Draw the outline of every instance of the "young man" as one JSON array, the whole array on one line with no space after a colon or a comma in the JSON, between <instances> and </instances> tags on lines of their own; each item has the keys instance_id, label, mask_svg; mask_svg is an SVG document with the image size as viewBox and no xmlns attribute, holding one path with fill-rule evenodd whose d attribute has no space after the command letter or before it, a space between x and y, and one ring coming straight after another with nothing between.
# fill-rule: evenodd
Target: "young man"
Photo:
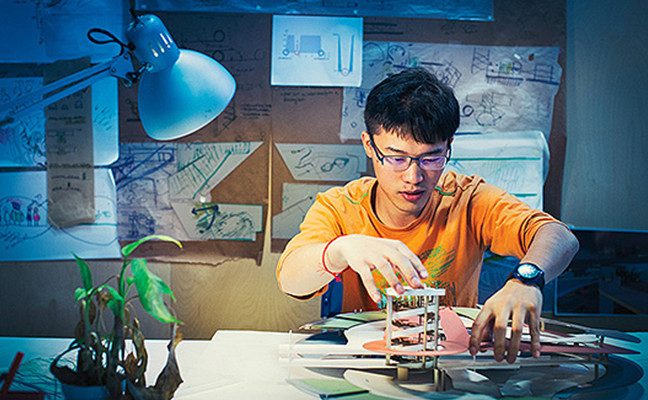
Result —
<instances>
[{"instance_id":1,"label":"young man","mask_svg":"<svg viewBox=\"0 0 648 400\"><path fill-rule=\"evenodd\" d=\"M365 111L366 130L361 137L367 155L372 161L376 177L359 179L319 195L301 225L299 234L290 241L277 266L277 278L282 291L298 298L308 298L323 293L332 279L341 277L343 284L343 311L376 309L381 296L378 289L391 286L399 293L403 293L403 282L418 289L424 284L446 288L446 304L461 306L476 306L483 251L489 248L497 254L517 256L522 261L505 285L488 300L474 322L470 343L470 352L475 355L481 342L493 334L495 360L515 361L525 320L530 328L533 356L540 356L539 321L542 304L542 286L564 270L578 249L578 242L565 225L543 212L532 209L511 195L475 176L466 176L443 171L450 156L453 136L459 125L459 105L452 91L424 69L414 68L389 77L377 85L369 94ZM505 335L509 318L512 322L512 336L507 350Z\"/></svg>"}]
</instances>

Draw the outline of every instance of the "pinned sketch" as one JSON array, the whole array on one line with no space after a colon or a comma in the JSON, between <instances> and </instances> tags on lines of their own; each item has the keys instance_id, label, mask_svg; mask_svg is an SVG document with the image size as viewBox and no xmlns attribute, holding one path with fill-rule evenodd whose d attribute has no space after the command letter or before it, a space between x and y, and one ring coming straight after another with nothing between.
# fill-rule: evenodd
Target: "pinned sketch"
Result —
<instances>
[{"instance_id":1,"label":"pinned sketch","mask_svg":"<svg viewBox=\"0 0 648 400\"><path fill-rule=\"evenodd\" d=\"M276 146L283 160L289 169L294 179L306 181L348 181L359 178L367 169L367 159L362 145L315 144L297 144L277 143Z\"/></svg>"},{"instance_id":2,"label":"pinned sketch","mask_svg":"<svg viewBox=\"0 0 648 400\"><path fill-rule=\"evenodd\" d=\"M534 209L543 209L543 188L548 170L549 155L547 143L542 133L538 131L528 131L526 132L510 132L468 135L457 135L452 146L452 157L448 164L447 169L466 175L478 175L482 177L489 183L499 187L514 195Z\"/></svg>"},{"instance_id":3,"label":"pinned sketch","mask_svg":"<svg viewBox=\"0 0 648 400\"><path fill-rule=\"evenodd\" d=\"M169 192L169 177L177 172L176 149L176 143L123 143L120 147L120 158L112 167L116 182L118 211L119 235L120 240L135 240L150 234L164 234L172 236L180 240L188 240L188 236L172 208Z\"/></svg>"},{"instance_id":4,"label":"pinned sketch","mask_svg":"<svg viewBox=\"0 0 648 400\"><path fill-rule=\"evenodd\" d=\"M46 160L45 147L45 115L44 110L39 110L21 117L14 123L0 127L0 167L27 167L44 165ZM107 166L117 160L119 154L118 141L119 137L118 126L118 105L117 100L118 94L117 79L104 79L92 84L92 109L94 153L94 166ZM0 104L5 103L42 88L44 80L40 77L33 78L0 78ZM74 102L75 106L80 108L86 106L81 102Z\"/></svg>"},{"instance_id":5,"label":"pinned sketch","mask_svg":"<svg viewBox=\"0 0 648 400\"><path fill-rule=\"evenodd\" d=\"M200 143L178 144L177 151L177 171L169 179L170 198L175 199L190 199L196 201L208 201L210 191L258 148L262 142L236 142L232 143Z\"/></svg>"},{"instance_id":6,"label":"pinned sketch","mask_svg":"<svg viewBox=\"0 0 648 400\"><path fill-rule=\"evenodd\" d=\"M83 258L119 258L120 248L117 239L117 222L115 184L110 169L95 169L95 202L96 214L94 223L67 228L57 229L50 225L47 218L46 175L45 171L15 172L0 172L0 251L2 261L64 260L73 259L73 253Z\"/></svg>"},{"instance_id":7,"label":"pinned sketch","mask_svg":"<svg viewBox=\"0 0 648 400\"><path fill-rule=\"evenodd\" d=\"M210 239L254 241L257 233L262 231L262 205L225 204L217 203L172 202L172 207L183 225L191 240L206 240Z\"/></svg>"},{"instance_id":8,"label":"pinned sketch","mask_svg":"<svg viewBox=\"0 0 648 400\"><path fill-rule=\"evenodd\" d=\"M362 45L363 39L362 18L273 15L272 38L271 85L312 86L338 86L359 87L362 80Z\"/></svg>"},{"instance_id":9,"label":"pinned sketch","mask_svg":"<svg viewBox=\"0 0 648 400\"><path fill-rule=\"evenodd\" d=\"M302 222L309 208L314 204L317 193L325 191L334 186L328 185L304 184L298 184L284 183L282 190L282 205L281 212L273 216L272 221L272 238L277 239L289 239L299 233L299 227Z\"/></svg>"},{"instance_id":10,"label":"pinned sketch","mask_svg":"<svg viewBox=\"0 0 648 400\"><path fill-rule=\"evenodd\" d=\"M461 121L459 132L499 132L529 130L539 130L549 137L551 125L554 99L562 74L562 69L558 63L559 47L511 47L412 43L398 42L365 42L363 46L363 77L361 87L344 89L340 136L342 140L359 139L364 128L363 114L368 93L375 85L388 76L411 67L423 67L435 74L441 81L452 87L460 105Z\"/></svg>"},{"instance_id":11,"label":"pinned sketch","mask_svg":"<svg viewBox=\"0 0 648 400\"><path fill-rule=\"evenodd\" d=\"M260 142L242 142L236 143L179 144L175 143L123 143L120 147L121 155L119 161L113 165L117 189L119 233L120 240L131 240L152 234L163 234L173 236L180 240L190 240L204 237L196 233L195 223L187 225L177 212L175 203L190 204L199 203L201 199L193 198L202 196L208 201L209 191L231 172L248 156L259 147ZM224 221L221 226L227 227Z\"/></svg>"}]
</instances>

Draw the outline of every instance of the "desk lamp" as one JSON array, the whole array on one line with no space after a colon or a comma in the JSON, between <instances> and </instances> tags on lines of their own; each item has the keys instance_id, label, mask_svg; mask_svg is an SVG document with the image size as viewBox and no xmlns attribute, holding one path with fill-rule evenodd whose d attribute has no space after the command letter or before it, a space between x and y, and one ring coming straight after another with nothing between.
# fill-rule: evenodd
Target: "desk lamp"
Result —
<instances>
[{"instance_id":1,"label":"desk lamp","mask_svg":"<svg viewBox=\"0 0 648 400\"><path fill-rule=\"evenodd\" d=\"M88 39L99 44L115 42L123 46L120 54L109 60L63 78L0 106L0 126L11 124L19 117L43 108L108 76L116 77L129 86L139 80L138 105L140 117L144 129L149 136L157 140L173 140L190 134L208 124L224 110L234 95L236 83L230 73L220 64L211 58L195 51L179 49L160 19L152 14L137 16L131 12L133 18L126 33L129 43L125 44L108 32L95 28L88 32ZM109 36L111 40L98 41L94 36L97 32Z\"/></svg>"}]
</instances>

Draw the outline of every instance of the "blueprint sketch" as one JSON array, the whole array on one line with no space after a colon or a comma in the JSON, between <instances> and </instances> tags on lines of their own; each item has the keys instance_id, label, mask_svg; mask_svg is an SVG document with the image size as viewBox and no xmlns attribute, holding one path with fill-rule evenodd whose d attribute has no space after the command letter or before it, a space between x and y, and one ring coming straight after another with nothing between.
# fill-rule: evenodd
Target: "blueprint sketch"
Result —
<instances>
[{"instance_id":1,"label":"blueprint sketch","mask_svg":"<svg viewBox=\"0 0 648 400\"><path fill-rule=\"evenodd\" d=\"M310 86L336 86L359 87L362 80L362 43L363 33L362 18L274 15L272 29L271 85Z\"/></svg>"},{"instance_id":2,"label":"blueprint sketch","mask_svg":"<svg viewBox=\"0 0 648 400\"><path fill-rule=\"evenodd\" d=\"M543 188L548 170L549 155L547 143L542 133L538 131L521 131L483 134L457 135L452 146L452 156L446 169L467 175L478 175L482 177L489 183L499 187L514 195L533 208L542 209L543 205Z\"/></svg>"},{"instance_id":3,"label":"blueprint sketch","mask_svg":"<svg viewBox=\"0 0 648 400\"><path fill-rule=\"evenodd\" d=\"M42 165L46 163L45 128L45 114L43 109L20 118L16 123L0 127L0 167L28 167ZM118 94L118 82L114 79L103 79L92 85L92 109L94 153L94 166L106 166L117 160L118 156ZM1 78L0 83L0 104L10 101L20 96L41 88L43 84L43 78ZM77 108L84 107L85 104L73 102Z\"/></svg>"},{"instance_id":4,"label":"blueprint sketch","mask_svg":"<svg viewBox=\"0 0 648 400\"><path fill-rule=\"evenodd\" d=\"M272 221L272 239L289 239L299 233L299 227L303 220L307 211L315 201L317 193L325 191L334 186L329 185L301 184L283 183L282 192L282 205L281 212L273 216Z\"/></svg>"},{"instance_id":5,"label":"blueprint sketch","mask_svg":"<svg viewBox=\"0 0 648 400\"><path fill-rule=\"evenodd\" d=\"M360 177L367 169L367 159L362 145L318 144L301 144L275 143L282 158L295 180L308 181L349 181Z\"/></svg>"},{"instance_id":6,"label":"blueprint sketch","mask_svg":"<svg viewBox=\"0 0 648 400\"><path fill-rule=\"evenodd\" d=\"M209 192L259 146L262 142L242 142L238 143L201 143L191 144L169 143L123 143L120 147L121 157L113 166L117 189L119 233L120 240L130 240L154 233L170 235L180 240L189 240L197 238L193 228L186 231L183 218L192 218L191 206L187 215L179 215L174 203L183 203L192 204L200 202L202 197L205 202L209 202Z\"/></svg>"},{"instance_id":7,"label":"blueprint sketch","mask_svg":"<svg viewBox=\"0 0 648 400\"><path fill-rule=\"evenodd\" d=\"M57 229L50 225L47 218L47 188L45 171L13 172L0 172L0 252L2 261L63 260L73 259L73 253L84 258L117 258L121 255L117 238L117 222L115 184L110 169L95 169L95 223L75 226L69 228Z\"/></svg>"},{"instance_id":8,"label":"blueprint sketch","mask_svg":"<svg viewBox=\"0 0 648 400\"><path fill-rule=\"evenodd\" d=\"M460 108L461 117L460 132L500 132L522 130L539 130L549 137L551 125L554 99L563 70L558 63L559 47L516 47L386 42L364 42L363 47L363 78L361 88L344 88L340 136L342 140L359 139L364 126L363 115L366 99L371 88L388 76L409 67L423 67L434 73L439 79L454 89Z\"/></svg>"},{"instance_id":9,"label":"blueprint sketch","mask_svg":"<svg viewBox=\"0 0 648 400\"><path fill-rule=\"evenodd\" d=\"M207 240L211 239L222 240L232 240L255 241L257 233L262 231L262 205L207 203L173 202L173 206L191 240Z\"/></svg>"}]
</instances>

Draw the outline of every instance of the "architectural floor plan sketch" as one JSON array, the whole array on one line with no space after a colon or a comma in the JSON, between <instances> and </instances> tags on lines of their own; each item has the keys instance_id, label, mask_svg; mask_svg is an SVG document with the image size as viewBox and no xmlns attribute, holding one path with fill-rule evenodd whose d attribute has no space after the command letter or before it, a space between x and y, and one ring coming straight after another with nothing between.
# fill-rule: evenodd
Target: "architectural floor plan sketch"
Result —
<instances>
[{"instance_id":1,"label":"architectural floor plan sketch","mask_svg":"<svg viewBox=\"0 0 648 400\"><path fill-rule=\"evenodd\" d=\"M262 205L207 203L173 202L173 206L191 240L206 240L210 239L254 241L257 233L262 231Z\"/></svg>"},{"instance_id":2,"label":"architectural floor plan sketch","mask_svg":"<svg viewBox=\"0 0 648 400\"><path fill-rule=\"evenodd\" d=\"M363 74L361 87L344 89L340 136L342 140L359 139L364 126L363 118L364 104L369 90L387 76L411 67L423 67L434 73L440 80L453 88L460 104L461 120L459 131L466 132L540 130L548 137L550 132L554 97L557 92L562 70L558 62L558 47L516 47L386 42L365 42L363 46Z\"/></svg>"},{"instance_id":3,"label":"architectural floor plan sketch","mask_svg":"<svg viewBox=\"0 0 648 400\"><path fill-rule=\"evenodd\" d=\"M303 220L306 213L311 206L315 201L317 193L326 191L333 185L299 184L284 183L282 190L282 205L281 212L273 216L272 221L272 238L277 239L289 239L299 233L299 226Z\"/></svg>"},{"instance_id":4,"label":"architectural floor plan sketch","mask_svg":"<svg viewBox=\"0 0 648 400\"><path fill-rule=\"evenodd\" d=\"M0 167L27 167L44 165L46 160L45 131L45 112L41 110L22 117L14 123L0 127ZM94 160L94 166L106 166L117 160L119 154L118 145L117 81L110 79L104 79L93 84L92 89ZM0 78L0 104L42 88L43 78ZM86 104L79 104L83 108Z\"/></svg>"},{"instance_id":5,"label":"architectural floor plan sketch","mask_svg":"<svg viewBox=\"0 0 648 400\"><path fill-rule=\"evenodd\" d=\"M208 201L210 191L260 146L262 142L234 142L230 143L203 143L177 144L177 171L169 179L170 196L174 199L190 199L196 201Z\"/></svg>"},{"instance_id":6,"label":"architectural floor plan sketch","mask_svg":"<svg viewBox=\"0 0 648 400\"><path fill-rule=\"evenodd\" d=\"M367 159L363 147L359 145L310 144L299 144L275 143L277 148L284 162L295 180L308 181L337 181L346 182L357 178L367 170Z\"/></svg>"},{"instance_id":7,"label":"architectural floor plan sketch","mask_svg":"<svg viewBox=\"0 0 648 400\"><path fill-rule=\"evenodd\" d=\"M45 171L13 172L0 172L0 252L2 261L62 260L73 259L73 253L83 258L119 258L119 244L117 240L117 221L115 185L111 171L107 169L95 169L95 198L96 218L94 224L80 225L68 228L58 229L48 223L47 214L47 188Z\"/></svg>"},{"instance_id":8,"label":"architectural floor plan sketch","mask_svg":"<svg viewBox=\"0 0 648 400\"><path fill-rule=\"evenodd\" d=\"M359 86L362 79L362 52L361 46L362 30L362 18L274 15L273 20L271 74L271 85L321 86Z\"/></svg>"}]
</instances>

